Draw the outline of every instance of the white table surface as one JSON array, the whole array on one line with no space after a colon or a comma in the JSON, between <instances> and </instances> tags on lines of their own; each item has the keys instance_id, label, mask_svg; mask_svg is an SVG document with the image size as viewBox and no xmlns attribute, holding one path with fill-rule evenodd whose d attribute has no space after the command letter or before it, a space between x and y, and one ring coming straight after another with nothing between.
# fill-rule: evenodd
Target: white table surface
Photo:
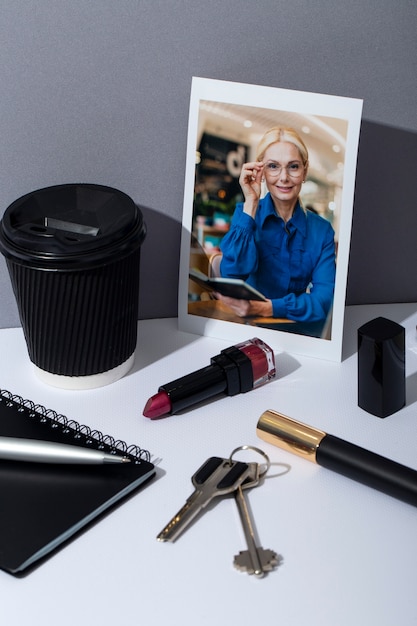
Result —
<instances>
[{"instance_id":1,"label":"white table surface","mask_svg":"<svg viewBox=\"0 0 417 626\"><path fill-rule=\"evenodd\" d=\"M28 358L21 329L0 330L0 387L131 443L139 443L161 459L156 480L20 580L0 570L1 623L8 626L124 624L248 625L263 624L339 626L409 626L417 624L416 582L417 554L417 509L265 443L256 436L256 422L263 411L271 408L417 469L417 308L415 304L348 307L346 311L343 362L337 363L280 353L276 355L278 377L274 382L241 396L223 397L183 414L152 422L141 415L146 400L157 391L158 386L208 364L211 357L227 346L224 341L178 332L176 319L140 321L135 365L129 376L107 387L89 391L65 391L49 387L37 379ZM273 465L263 485L247 493L261 546L277 551L283 558L280 567L260 580L234 569L232 557L246 546L235 503L231 498L216 502L174 543L158 543L155 537L192 492L191 475L210 456L225 456L242 443L260 447L268 453ZM357 407L357 382L356 329L380 314L406 326L407 407L384 420L371 415Z\"/></svg>"}]
</instances>

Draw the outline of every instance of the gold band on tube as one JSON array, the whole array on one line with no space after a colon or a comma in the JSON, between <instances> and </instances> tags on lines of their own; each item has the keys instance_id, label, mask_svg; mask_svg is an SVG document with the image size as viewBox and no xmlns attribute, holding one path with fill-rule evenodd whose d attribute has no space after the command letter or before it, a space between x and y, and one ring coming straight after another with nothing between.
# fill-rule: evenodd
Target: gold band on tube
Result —
<instances>
[{"instance_id":1,"label":"gold band on tube","mask_svg":"<svg viewBox=\"0 0 417 626\"><path fill-rule=\"evenodd\" d=\"M313 462L316 463L316 452L322 440L326 435L326 433L310 426L304 424L275 411L271 410L267 410L261 416L258 421L256 432L258 436L265 441Z\"/></svg>"}]
</instances>

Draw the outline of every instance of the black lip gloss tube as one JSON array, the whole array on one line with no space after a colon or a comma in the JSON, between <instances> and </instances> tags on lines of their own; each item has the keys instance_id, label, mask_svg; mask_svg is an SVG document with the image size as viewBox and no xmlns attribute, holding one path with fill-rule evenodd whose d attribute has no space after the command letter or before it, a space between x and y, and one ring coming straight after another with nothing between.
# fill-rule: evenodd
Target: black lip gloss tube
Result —
<instances>
[{"instance_id":1,"label":"black lip gloss tube","mask_svg":"<svg viewBox=\"0 0 417 626\"><path fill-rule=\"evenodd\" d=\"M320 430L297 421L273 410L267 410L260 417L257 426L257 435L265 441L361 483L417 507L417 471Z\"/></svg>"}]
</instances>

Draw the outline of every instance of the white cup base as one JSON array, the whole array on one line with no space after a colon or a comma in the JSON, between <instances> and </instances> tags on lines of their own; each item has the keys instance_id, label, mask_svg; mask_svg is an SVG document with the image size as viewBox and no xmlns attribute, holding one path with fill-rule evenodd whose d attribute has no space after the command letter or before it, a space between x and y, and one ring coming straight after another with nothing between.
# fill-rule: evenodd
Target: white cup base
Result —
<instances>
[{"instance_id":1,"label":"white cup base","mask_svg":"<svg viewBox=\"0 0 417 626\"><path fill-rule=\"evenodd\" d=\"M84 376L70 376L60 375L48 372L34 365L35 372L39 379L43 382L51 386L57 387L70 390L86 390L101 387L115 382L127 374L133 365L134 359L134 352L125 362L108 371L96 374Z\"/></svg>"}]
</instances>

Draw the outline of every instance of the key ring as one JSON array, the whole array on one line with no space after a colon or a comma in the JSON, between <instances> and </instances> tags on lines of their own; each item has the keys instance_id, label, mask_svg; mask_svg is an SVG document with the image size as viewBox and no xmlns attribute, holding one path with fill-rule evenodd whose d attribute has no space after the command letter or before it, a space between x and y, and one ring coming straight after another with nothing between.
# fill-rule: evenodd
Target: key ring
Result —
<instances>
[{"instance_id":1,"label":"key ring","mask_svg":"<svg viewBox=\"0 0 417 626\"><path fill-rule=\"evenodd\" d=\"M266 463L266 467L264 471L259 474L259 478L265 475L268 471L270 467L271 463L269 458L267 454L261 449L254 446L248 445L243 445L238 447L233 450L229 457L229 461L231 464L233 456L240 451L251 450L261 455L265 459Z\"/></svg>"}]
</instances>

